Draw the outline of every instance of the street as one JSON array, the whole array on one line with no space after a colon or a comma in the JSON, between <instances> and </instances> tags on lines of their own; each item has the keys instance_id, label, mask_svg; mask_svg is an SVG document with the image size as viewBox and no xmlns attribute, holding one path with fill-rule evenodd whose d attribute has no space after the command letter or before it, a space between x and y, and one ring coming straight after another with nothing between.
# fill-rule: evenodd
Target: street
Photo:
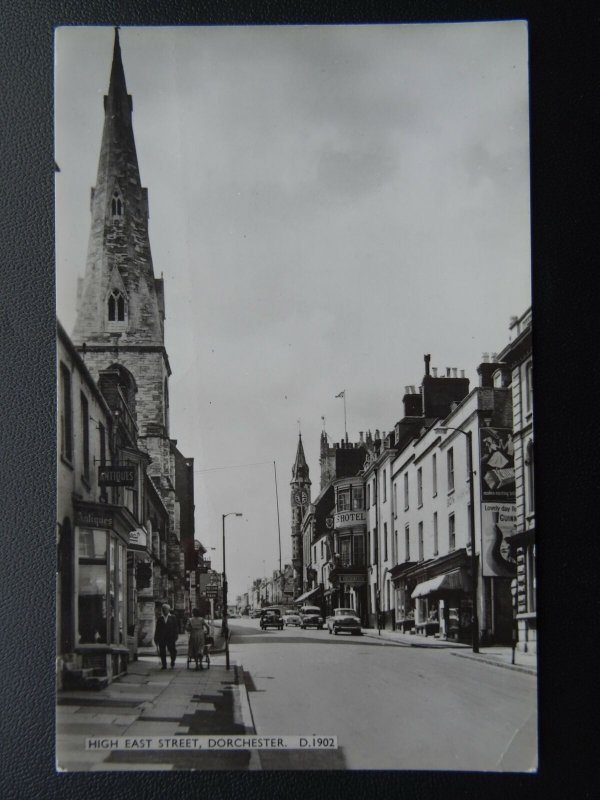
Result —
<instances>
[{"instance_id":1,"label":"street","mask_svg":"<svg viewBox=\"0 0 600 800\"><path fill-rule=\"evenodd\" d=\"M324 630L290 628L260 630L258 619L231 619L230 670L226 671L224 651L214 652L209 669L198 672L186 668L187 636L180 636L176 669L163 671L151 648L129 665L128 673L101 690L62 690L57 697L57 762L60 770L182 769L225 770L327 769L332 770L386 769L391 770L530 771L536 768L536 675L484 661L470 660L470 652L444 643L391 641L371 630L359 637L343 634L334 637ZM114 737L254 736L263 737L337 737L338 749L236 749L225 751L118 749ZM85 748L86 737L96 737L105 744L91 750Z\"/></svg>"},{"instance_id":2,"label":"street","mask_svg":"<svg viewBox=\"0 0 600 800\"><path fill-rule=\"evenodd\" d=\"M536 768L536 677L452 656L451 650L418 648L387 643L368 636L328 635L327 630L271 629L260 631L258 620L242 619L231 620L232 637L231 658L242 665L256 734L338 735L338 751L306 752L258 752L262 769L411 769L528 771Z\"/></svg>"}]
</instances>

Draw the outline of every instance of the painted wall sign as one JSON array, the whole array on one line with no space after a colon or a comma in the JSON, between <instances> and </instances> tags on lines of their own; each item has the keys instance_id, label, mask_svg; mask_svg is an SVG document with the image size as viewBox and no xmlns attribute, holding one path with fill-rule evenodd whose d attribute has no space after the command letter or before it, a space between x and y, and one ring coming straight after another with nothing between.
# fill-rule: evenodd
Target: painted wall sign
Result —
<instances>
[{"instance_id":1,"label":"painted wall sign","mask_svg":"<svg viewBox=\"0 0 600 800\"><path fill-rule=\"evenodd\" d=\"M484 577L516 577L516 564L507 541L507 536L513 535L516 531L516 505L508 503L483 503L482 508L482 573Z\"/></svg>"},{"instance_id":2,"label":"painted wall sign","mask_svg":"<svg viewBox=\"0 0 600 800\"><path fill-rule=\"evenodd\" d=\"M335 514L334 520L334 527L337 528L359 523L366 523L366 515L364 511L346 511Z\"/></svg>"},{"instance_id":3,"label":"painted wall sign","mask_svg":"<svg viewBox=\"0 0 600 800\"><path fill-rule=\"evenodd\" d=\"M105 514L101 512L89 511L85 511L77 509L75 513L75 521L76 525L109 530L114 528L114 519L112 514Z\"/></svg>"},{"instance_id":4,"label":"painted wall sign","mask_svg":"<svg viewBox=\"0 0 600 800\"><path fill-rule=\"evenodd\" d=\"M512 429L489 428L480 428L480 451L481 499L483 503L491 503L498 502L515 503L515 495L514 445L513 445Z\"/></svg>"}]
</instances>

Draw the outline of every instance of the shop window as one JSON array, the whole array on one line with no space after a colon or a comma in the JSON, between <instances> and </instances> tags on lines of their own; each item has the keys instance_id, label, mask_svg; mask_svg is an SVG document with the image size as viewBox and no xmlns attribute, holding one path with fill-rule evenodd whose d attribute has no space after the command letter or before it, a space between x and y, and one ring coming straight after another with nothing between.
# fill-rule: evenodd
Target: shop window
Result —
<instances>
[{"instance_id":1,"label":"shop window","mask_svg":"<svg viewBox=\"0 0 600 800\"><path fill-rule=\"evenodd\" d=\"M421 507L423 504L423 480L422 469L420 466L417 471L417 495L418 507Z\"/></svg>"},{"instance_id":2,"label":"shop window","mask_svg":"<svg viewBox=\"0 0 600 800\"><path fill-rule=\"evenodd\" d=\"M455 515L450 513L448 522L449 538L449 551L454 551L456 543L455 522Z\"/></svg>"},{"instance_id":3,"label":"shop window","mask_svg":"<svg viewBox=\"0 0 600 800\"><path fill-rule=\"evenodd\" d=\"M424 558L424 542L423 527L423 523L421 520L418 524L418 560L423 562Z\"/></svg>"},{"instance_id":4,"label":"shop window","mask_svg":"<svg viewBox=\"0 0 600 800\"><path fill-rule=\"evenodd\" d=\"M410 529L409 525L405 525L405 561L410 561Z\"/></svg>"},{"instance_id":5,"label":"shop window","mask_svg":"<svg viewBox=\"0 0 600 800\"><path fill-rule=\"evenodd\" d=\"M453 448L450 448L447 453L447 472L448 492L454 491L454 457Z\"/></svg>"},{"instance_id":6,"label":"shop window","mask_svg":"<svg viewBox=\"0 0 600 800\"><path fill-rule=\"evenodd\" d=\"M439 551L438 528L438 513L434 511L433 520L433 539L434 555L438 555Z\"/></svg>"},{"instance_id":7,"label":"shop window","mask_svg":"<svg viewBox=\"0 0 600 800\"><path fill-rule=\"evenodd\" d=\"M432 460L432 492L434 497L437 496L437 455L433 453Z\"/></svg>"},{"instance_id":8,"label":"shop window","mask_svg":"<svg viewBox=\"0 0 600 800\"><path fill-rule=\"evenodd\" d=\"M391 602L390 583L388 579L386 582L386 609L389 610L391 609Z\"/></svg>"},{"instance_id":9,"label":"shop window","mask_svg":"<svg viewBox=\"0 0 600 800\"><path fill-rule=\"evenodd\" d=\"M73 452L72 410L71 377L71 373L65 364L61 363L60 368L60 434L61 456L68 461L72 462Z\"/></svg>"},{"instance_id":10,"label":"shop window","mask_svg":"<svg viewBox=\"0 0 600 800\"><path fill-rule=\"evenodd\" d=\"M80 393L81 419L82 454L82 474L85 481L89 483L90 475L89 418L89 407L87 397L82 393Z\"/></svg>"},{"instance_id":11,"label":"shop window","mask_svg":"<svg viewBox=\"0 0 600 800\"><path fill-rule=\"evenodd\" d=\"M107 560L106 541L107 535L105 531L81 529L78 536L79 552L78 589L78 627L80 643L107 643Z\"/></svg>"}]
</instances>

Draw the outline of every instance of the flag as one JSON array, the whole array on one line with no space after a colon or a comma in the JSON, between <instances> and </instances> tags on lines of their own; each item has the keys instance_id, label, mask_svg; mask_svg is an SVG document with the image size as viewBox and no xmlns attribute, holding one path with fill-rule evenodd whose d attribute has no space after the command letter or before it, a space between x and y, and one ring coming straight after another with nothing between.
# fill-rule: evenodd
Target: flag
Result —
<instances>
[{"instance_id":1,"label":"flag","mask_svg":"<svg viewBox=\"0 0 600 800\"><path fill-rule=\"evenodd\" d=\"M344 390L338 394L334 397L338 398L342 397L341 398L345 397L345 390Z\"/></svg>"}]
</instances>

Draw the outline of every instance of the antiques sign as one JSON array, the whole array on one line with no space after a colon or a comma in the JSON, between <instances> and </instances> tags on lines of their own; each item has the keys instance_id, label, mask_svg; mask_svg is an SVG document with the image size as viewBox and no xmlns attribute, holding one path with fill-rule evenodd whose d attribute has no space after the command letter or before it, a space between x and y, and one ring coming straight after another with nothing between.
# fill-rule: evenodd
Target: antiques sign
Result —
<instances>
[{"instance_id":1,"label":"antiques sign","mask_svg":"<svg viewBox=\"0 0 600 800\"><path fill-rule=\"evenodd\" d=\"M136 479L136 466L98 466L98 482L100 486L134 486Z\"/></svg>"}]
</instances>

